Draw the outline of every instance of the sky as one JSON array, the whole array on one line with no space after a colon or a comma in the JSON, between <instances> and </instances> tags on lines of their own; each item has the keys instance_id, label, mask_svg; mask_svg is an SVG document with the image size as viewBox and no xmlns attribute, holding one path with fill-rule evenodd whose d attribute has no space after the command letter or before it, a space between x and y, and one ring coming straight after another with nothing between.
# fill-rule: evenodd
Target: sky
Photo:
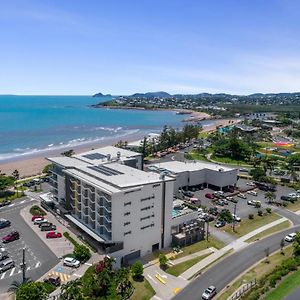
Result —
<instances>
[{"instance_id":1,"label":"sky","mask_svg":"<svg viewBox=\"0 0 300 300\"><path fill-rule=\"evenodd\" d=\"M55 95L89 95L99 92L117 95L153 91L166 91L170 93L218 93L247 94L259 92L300 92L300 1L296 0L125 0L42 0L14 0L8 1L0 0L0 94Z\"/></svg>"}]
</instances>

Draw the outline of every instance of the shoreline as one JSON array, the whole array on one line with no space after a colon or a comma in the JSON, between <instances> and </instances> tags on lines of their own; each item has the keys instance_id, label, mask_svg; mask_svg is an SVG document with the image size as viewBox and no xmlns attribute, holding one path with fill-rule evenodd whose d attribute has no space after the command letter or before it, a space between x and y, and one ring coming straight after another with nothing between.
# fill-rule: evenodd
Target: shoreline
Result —
<instances>
[{"instance_id":1,"label":"shoreline","mask_svg":"<svg viewBox=\"0 0 300 300\"><path fill-rule=\"evenodd\" d=\"M1 172L7 174L5 175L10 175L13 171L17 169L20 174L20 178L28 177L41 174L43 169L50 162L44 157L58 156L64 151L71 149L73 149L77 155L78 154L92 149L116 144L118 141L123 140L121 141L135 142L141 140L148 134L144 132L136 133L121 138L119 137L112 137L106 140L99 141L71 147L67 147L63 149L58 149L48 150L42 153L16 157L4 160L0 164L0 168ZM231 122L230 124L235 124L241 121L240 119L227 118L229 119L209 119L214 120L214 124L203 126L202 132L211 132L215 131L218 126L225 126L229 125L229 121Z\"/></svg>"},{"instance_id":2,"label":"shoreline","mask_svg":"<svg viewBox=\"0 0 300 300\"><path fill-rule=\"evenodd\" d=\"M190 117L183 119L182 122L195 122L197 121L213 119L210 115L204 112L200 112L188 109L184 109L180 108L179 109L171 108L155 108L135 107L115 106L110 105L104 106L97 104L95 105L91 105L91 107L98 109L109 109L128 110L149 111L162 111L177 112L180 114L185 114L190 115Z\"/></svg>"}]
</instances>

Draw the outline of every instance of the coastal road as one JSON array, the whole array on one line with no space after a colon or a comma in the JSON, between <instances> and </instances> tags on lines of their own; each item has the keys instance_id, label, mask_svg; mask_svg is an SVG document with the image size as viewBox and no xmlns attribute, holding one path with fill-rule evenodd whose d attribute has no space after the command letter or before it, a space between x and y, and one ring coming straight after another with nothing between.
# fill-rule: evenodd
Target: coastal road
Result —
<instances>
[{"instance_id":1,"label":"coastal road","mask_svg":"<svg viewBox=\"0 0 300 300\"><path fill-rule=\"evenodd\" d=\"M0 246L7 248L11 258L16 262L16 267L0 274L0 293L6 292L11 283L15 280L22 281L22 274L20 266L22 259L22 250L25 246L26 264L26 277L30 277L32 280L36 280L58 263L58 259L42 240L36 235L23 219L20 214L21 209L27 206L35 203L35 199L32 197L22 197L21 199L15 200L8 206L0 208L0 218L4 218L11 221L11 226L0 230L0 238L1 238L13 230L17 230L20 234L20 239L16 241L6 244Z\"/></svg>"},{"instance_id":2,"label":"coastal road","mask_svg":"<svg viewBox=\"0 0 300 300\"><path fill-rule=\"evenodd\" d=\"M289 233L300 230L300 224L294 227L278 233L254 243L239 251L232 254L221 261L193 280L192 280L190 284L173 298L175 300L199 300L204 290L211 285L217 286L216 287L219 292L243 272L265 257L265 249L269 249L270 253L272 253L280 248L280 241Z\"/></svg>"}]
</instances>

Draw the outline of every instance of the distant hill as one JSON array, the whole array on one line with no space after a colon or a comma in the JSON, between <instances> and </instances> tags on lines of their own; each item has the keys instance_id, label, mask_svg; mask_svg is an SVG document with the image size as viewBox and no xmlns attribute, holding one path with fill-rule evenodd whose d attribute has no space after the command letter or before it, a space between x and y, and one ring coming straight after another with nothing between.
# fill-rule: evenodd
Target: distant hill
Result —
<instances>
[{"instance_id":1,"label":"distant hill","mask_svg":"<svg viewBox=\"0 0 300 300\"><path fill-rule=\"evenodd\" d=\"M101 93L97 93L92 96L94 97L111 97L111 94L107 94L105 95Z\"/></svg>"},{"instance_id":2,"label":"distant hill","mask_svg":"<svg viewBox=\"0 0 300 300\"><path fill-rule=\"evenodd\" d=\"M159 92L154 92L140 93L136 93L130 96L130 97L139 98L167 98L172 96L168 93L163 91L157 91Z\"/></svg>"}]
</instances>

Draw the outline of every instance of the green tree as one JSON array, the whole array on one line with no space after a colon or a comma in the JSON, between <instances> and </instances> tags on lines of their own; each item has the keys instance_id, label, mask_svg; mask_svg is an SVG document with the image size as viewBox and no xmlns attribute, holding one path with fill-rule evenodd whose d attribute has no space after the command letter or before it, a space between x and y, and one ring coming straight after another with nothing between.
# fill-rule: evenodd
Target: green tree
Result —
<instances>
[{"instance_id":1,"label":"green tree","mask_svg":"<svg viewBox=\"0 0 300 300\"><path fill-rule=\"evenodd\" d=\"M266 177L266 172L263 168L259 167L257 168L251 169L249 173L253 180L256 181L264 181L264 180Z\"/></svg>"},{"instance_id":2,"label":"green tree","mask_svg":"<svg viewBox=\"0 0 300 300\"><path fill-rule=\"evenodd\" d=\"M75 279L77 280L67 282L66 284L62 285L61 289L60 300L84 300L84 298L82 294L82 287L80 279Z\"/></svg>"},{"instance_id":3,"label":"green tree","mask_svg":"<svg viewBox=\"0 0 300 300\"><path fill-rule=\"evenodd\" d=\"M50 173L51 168L52 170L53 164L47 164L43 169L42 173L43 172L45 174L49 175Z\"/></svg>"},{"instance_id":4,"label":"green tree","mask_svg":"<svg viewBox=\"0 0 300 300\"><path fill-rule=\"evenodd\" d=\"M273 192L270 191L266 192L264 196L266 200L267 198L268 202L269 203L271 204L274 200L275 200L276 196L274 192Z\"/></svg>"},{"instance_id":5,"label":"green tree","mask_svg":"<svg viewBox=\"0 0 300 300\"><path fill-rule=\"evenodd\" d=\"M165 267L166 267L168 259L167 258L165 254L161 253L159 256L159 260L160 266L164 268Z\"/></svg>"},{"instance_id":6,"label":"green tree","mask_svg":"<svg viewBox=\"0 0 300 300\"><path fill-rule=\"evenodd\" d=\"M298 232L295 239L293 243L293 252L294 256L298 257L299 255L300 257L300 233Z\"/></svg>"},{"instance_id":7,"label":"green tree","mask_svg":"<svg viewBox=\"0 0 300 300\"><path fill-rule=\"evenodd\" d=\"M227 209L222 209L219 215L219 219L222 220L227 221L225 222L230 223L234 220L233 219L231 212Z\"/></svg>"},{"instance_id":8,"label":"green tree","mask_svg":"<svg viewBox=\"0 0 300 300\"><path fill-rule=\"evenodd\" d=\"M81 262L88 260L91 256L90 250L84 245L80 244L76 244L74 248L74 249L73 253L76 259L77 259Z\"/></svg>"},{"instance_id":9,"label":"green tree","mask_svg":"<svg viewBox=\"0 0 300 300\"><path fill-rule=\"evenodd\" d=\"M132 274L134 278L141 278L143 275L144 269L142 263L139 261L137 261L132 265L131 270Z\"/></svg>"},{"instance_id":10,"label":"green tree","mask_svg":"<svg viewBox=\"0 0 300 300\"><path fill-rule=\"evenodd\" d=\"M23 284L17 289L16 294L16 300L45 300L48 298L48 294L47 290L45 286L42 282L30 282L28 283Z\"/></svg>"},{"instance_id":11,"label":"green tree","mask_svg":"<svg viewBox=\"0 0 300 300\"><path fill-rule=\"evenodd\" d=\"M63 156L70 157L74 155L75 153L73 149L72 149L65 151L60 154Z\"/></svg>"},{"instance_id":12,"label":"green tree","mask_svg":"<svg viewBox=\"0 0 300 300\"><path fill-rule=\"evenodd\" d=\"M14 189L16 190L17 196L18 198L19 194L18 196L17 181L19 180L20 176L19 171L16 169L15 169L12 174L12 176L14 179Z\"/></svg>"}]
</instances>

